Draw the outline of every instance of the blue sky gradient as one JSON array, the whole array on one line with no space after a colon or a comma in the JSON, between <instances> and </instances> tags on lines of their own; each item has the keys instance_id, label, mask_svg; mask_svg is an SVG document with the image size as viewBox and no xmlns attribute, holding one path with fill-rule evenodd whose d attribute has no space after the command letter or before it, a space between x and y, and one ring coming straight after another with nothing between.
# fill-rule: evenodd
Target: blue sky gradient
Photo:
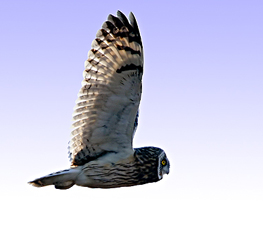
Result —
<instances>
[{"instance_id":1,"label":"blue sky gradient","mask_svg":"<svg viewBox=\"0 0 263 229\"><path fill-rule=\"evenodd\" d=\"M195 1L191 0L181 1L86 1L82 0L70 1L11 1L0 1L0 58L1 140L1 205L4 210L3 221L5 228L25 227L30 228L69 228L73 227L106 228L158 228L163 227L183 229L202 228L262 228L263 202L263 56L262 1L208 0ZM74 187L66 191L60 191L50 187L39 189L29 186L26 182L40 176L68 167L67 146L70 136L70 127L73 108L81 83L85 60L97 31L110 13L115 15L118 9L127 15L131 11L135 14L140 28L144 46L145 66L143 80L143 94L141 103L139 124L134 141L134 147L153 145L165 149L171 163L171 173L158 183L128 188L105 190Z\"/></svg>"}]
</instances>

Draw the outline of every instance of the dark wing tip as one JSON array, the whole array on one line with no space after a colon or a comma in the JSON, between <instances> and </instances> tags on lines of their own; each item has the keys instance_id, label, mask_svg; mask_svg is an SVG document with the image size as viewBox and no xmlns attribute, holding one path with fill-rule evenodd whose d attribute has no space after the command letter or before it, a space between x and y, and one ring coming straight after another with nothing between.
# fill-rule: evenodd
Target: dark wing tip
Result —
<instances>
[{"instance_id":1,"label":"dark wing tip","mask_svg":"<svg viewBox=\"0 0 263 229\"><path fill-rule=\"evenodd\" d=\"M121 29L122 26L126 26L129 30L131 32L135 35L135 36L134 40L140 44L142 47L142 42L141 38L138 24L134 15L131 11L129 15L129 21L127 18L119 9L117 12L117 17L111 14L109 15L107 19L106 24L104 22L103 28L105 28L107 27L112 30L114 26L118 28L119 29ZM110 25L111 24L113 25Z\"/></svg>"},{"instance_id":2,"label":"dark wing tip","mask_svg":"<svg viewBox=\"0 0 263 229\"><path fill-rule=\"evenodd\" d=\"M123 25L122 20L121 22L120 18L116 17L111 14L108 16L108 21L112 22L117 28L121 28Z\"/></svg>"},{"instance_id":3,"label":"dark wing tip","mask_svg":"<svg viewBox=\"0 0 263 229\"><path fill-rule=\"evenodd\" d=\"M130 11L129 18L130 22L136 32L139 33L139 29L137 21L133 13L131 12Z\"/></svg>"},{"instance_id":4,"label":"dark wing tip","mask_svg":"<svg viewBox=\"0 0 263 229\"><path fill-rule=\"evenodd\" d=\"M123 24L129 28L131 27L131 26L127 18L122 12L118 10L117 13L118 18L122 21Z\"/></svg>"},{"instance_id":5,"label":"dark wing tip","mask_svg":"<svg viewBox=\"0 0 263 229\"><path fill-rule=\"evenodd\" d=\"M141 38L138 24L134 15L132 12L130 12L129 17L130 23L133 28L135 34L137 38L137 42L142 46L142 42Z\"/></svg>"}]
</instances>

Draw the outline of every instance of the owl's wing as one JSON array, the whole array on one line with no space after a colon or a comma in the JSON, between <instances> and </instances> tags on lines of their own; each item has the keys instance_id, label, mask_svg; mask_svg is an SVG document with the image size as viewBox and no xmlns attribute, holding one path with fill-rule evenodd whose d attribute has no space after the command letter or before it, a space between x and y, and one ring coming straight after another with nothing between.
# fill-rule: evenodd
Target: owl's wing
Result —
<instances>
[{"instance_id":1,"label":"owl's wing","mask_svg":"<svg viewBox=\"0 0 263 229\"><path fill-rule=\"evenodd\" d=\"M79 92L78 97L73 115L73 126L72 137L69 147L71 161L72 165L82 165L110 151L118 153L127 149L132 149L133 134L137 125L138 111L141 95L141 82L143 71L143 48L138 26L134 16L131 12L128 19L118 10L117 17L109 14L108 19L97 33L96 38L92 43L92 48L88 54L88 59L85 63L84 78L82 82L82 87Z\"/></svg>"}]
</instances>

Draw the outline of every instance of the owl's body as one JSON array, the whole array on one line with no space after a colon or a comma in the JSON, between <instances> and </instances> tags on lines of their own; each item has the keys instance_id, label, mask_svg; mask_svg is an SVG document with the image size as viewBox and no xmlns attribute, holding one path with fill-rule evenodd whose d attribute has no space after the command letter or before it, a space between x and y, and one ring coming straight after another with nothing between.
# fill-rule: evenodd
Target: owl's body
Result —
<instances>
[{"instance_id":1,"label":"owl's body","mask_svg":"<svg viewBox=\"0 0 263 229\"><path fill-rule=\"evenodd\" d=\"M143 52L142 43L137 23L133 14L131 12L130 21L118 10L117 17L110 15L97 34L96 38L92 44L92 48L88 54L88 59L85 63L85 67L84 76L73 116L73 127L72 136L69 147L69 152L71 163L71 169L60 171L34 180L29 183L35 186L40 187L53 184L57 189L67 189L75 184L81 186L96 188L109 188L130 186L154 182L161 180L164 173L168 174L170 164L163 150L156 147L148 147L133 149L133 138L138 122L138 110L141 97L143 66Z\"/></svg>"},{"instance_id":2,"label":"owl's body","mask_svg":"<svg viewBox=\"0 0 263 229\"><path fill-rule=\"evenodd\" d=\"M83 165L77 166L73 166L69 169L50 174L44 177L39 178L31 182L31 184L37 187L41 187L52 184L59 189L67 189L75 185L93 188L108 188L125 187L144 184L147 183L159 181L165 173L169 174L169 162L163 150L155 147L144 147L135 149L134 151L127 154L127 152L118 153L114 152L110 152L98 158ZM165 161L165 165L161 164Z\"/></svg>"}]
</instances>

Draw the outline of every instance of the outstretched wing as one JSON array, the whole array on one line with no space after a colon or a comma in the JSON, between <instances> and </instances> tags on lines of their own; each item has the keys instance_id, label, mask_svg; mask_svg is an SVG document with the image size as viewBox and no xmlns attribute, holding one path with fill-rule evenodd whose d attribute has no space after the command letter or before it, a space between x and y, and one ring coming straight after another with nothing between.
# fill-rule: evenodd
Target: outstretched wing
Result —
<instances>
[{"instance_id":1,"label":"outstretched wing","mask_svg":"<svg viewBox=\"0 0 263 229\"><path fill-rule=\"evenodd\" d=\"M132 148L133 131L137 123L137 113L141 96L141 82L143 71L143 52L142 43L137 23L134 16L131 12L128 19L118 10L117 17L109 14L108 19L97 33L96 38L92 44L92 48L88 54L88 59L85 63L84 78L82 82L82 87L78 95L73 116L74 123L73 124L72 138L69 145L71 161L72 165L81 165L98 157L107 152L120 152Z\"/></svg>"}]
</instances>

